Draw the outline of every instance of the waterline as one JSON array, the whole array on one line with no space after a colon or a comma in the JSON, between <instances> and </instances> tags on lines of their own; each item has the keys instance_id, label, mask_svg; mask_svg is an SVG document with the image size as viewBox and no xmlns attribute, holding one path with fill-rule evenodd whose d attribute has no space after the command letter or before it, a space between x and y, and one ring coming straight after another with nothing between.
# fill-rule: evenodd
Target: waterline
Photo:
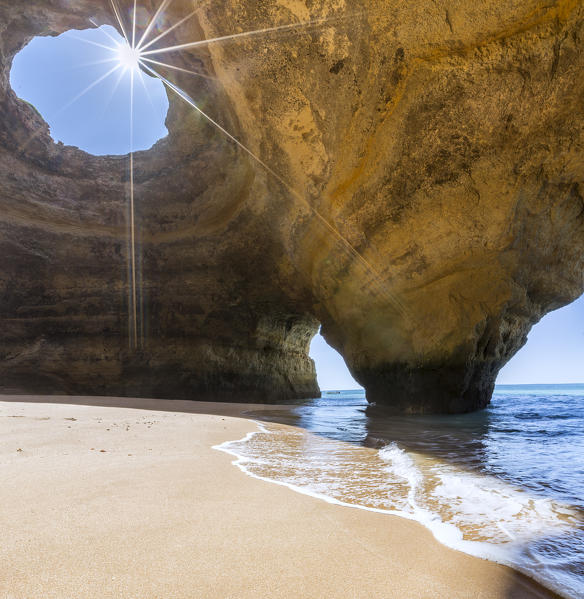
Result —
<instances>
[{"instance_id":1,"label":"waterline","mask_svg":"<svg viewBox=\"0 0 584 599\"><path fill-rule=\"evenodd\" d=\"M555 567L538 548L542 540L573 534L582 525L579 510L562 502L539 497L492 476L466 470L431 456L405 450L395 443L376 449L325 438L304 430L278 424L258 423L258 430L237 441L229 441L214 448L236 457L233 463L246 474L257 479L285 486L295 491L333 504L401 517L421 523L430 530L438 541L453 549L513 567L563 596L571 598L584 596L576 578Z\"/></svg>"}]
</instances>

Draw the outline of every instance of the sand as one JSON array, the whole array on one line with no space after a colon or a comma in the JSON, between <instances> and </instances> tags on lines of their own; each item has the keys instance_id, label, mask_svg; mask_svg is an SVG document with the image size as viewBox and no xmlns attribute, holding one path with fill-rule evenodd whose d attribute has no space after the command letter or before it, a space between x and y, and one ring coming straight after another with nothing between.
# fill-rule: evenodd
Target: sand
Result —
<instances>
[{"instance_id":1,"label":"sand","mask_svg":"<svg viewBox=\"0 0 584 599\"><path fill-rule=\"evenodd\" d=\"M554 597L551 593L509 568L457 552L440 545L423 526L401 518L333 505L245 475L231 463L234 458L211 447L257 429L253 421L236 416L259 406L113 398L0 397L0 599L75 598L123 599L218 598L465 598Z\"/></svg>"}]
</instances>

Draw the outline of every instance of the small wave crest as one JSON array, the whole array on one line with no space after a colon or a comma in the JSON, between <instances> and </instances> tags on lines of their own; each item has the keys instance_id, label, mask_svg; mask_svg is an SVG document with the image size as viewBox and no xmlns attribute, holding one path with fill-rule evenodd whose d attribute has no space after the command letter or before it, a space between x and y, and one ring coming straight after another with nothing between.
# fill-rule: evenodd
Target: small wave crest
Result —
<instances>
[{"instance_id":1,"label":"small wave crest","mask_svg":"<svg viewBox=\"0 0 584 599\"><path fill-rule=\"evenodd\" d=\"M423 454L406 451L393 442L380 448L364 447L321 437L303 430L281 425L257 423L259 429L240 440L224 443L214 448L235 456L234 464L247 474L329 502L366 510L391 514L418 521L428 528L441 543L469 554L512 566L567 598L584 598L584 582L573 573L574 554L584 555L584 530L581 517L576 509L548 498L535 496L496 477L468 470Z\"/></svg>"}]
</instances>

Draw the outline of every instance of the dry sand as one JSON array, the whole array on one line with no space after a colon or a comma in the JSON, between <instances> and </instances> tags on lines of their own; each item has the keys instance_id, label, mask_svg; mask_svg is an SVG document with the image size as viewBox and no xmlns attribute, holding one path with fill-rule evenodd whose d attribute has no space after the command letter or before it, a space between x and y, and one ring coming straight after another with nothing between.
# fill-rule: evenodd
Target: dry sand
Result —
<instances>
[{"instance_id":1,"label":"dry sand","mask_svg":"<svg viewBox=\"0 0 584 599\"><path fill-rule=\"evenodd\" d=\"M440 545L424 527L401 518L333 505L279 486L251 478L232 465L230 455L211 449L214 444L240 438L257 427L252 421L232 416L254 406L113 398L0 397L0 599L91 598L107 599L242 598L474 598L549 597L553 595L509 568L462 554Z\"/></svg>"}]
</instances>

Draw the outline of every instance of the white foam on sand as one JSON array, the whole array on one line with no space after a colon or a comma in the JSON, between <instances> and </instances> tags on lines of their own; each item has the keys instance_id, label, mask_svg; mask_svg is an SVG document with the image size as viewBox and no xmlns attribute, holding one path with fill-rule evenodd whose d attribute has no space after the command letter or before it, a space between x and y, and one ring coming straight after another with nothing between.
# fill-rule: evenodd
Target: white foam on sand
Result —
<instances>
[{"instance_id":1,"label":"white foam on sand","mask_svg":"<svg viewBox=\"0 0 584 599\"><path fill-rule=\"evenodd\" d=\"M578 525L579 515L571 507L546 498L536 497L495 477L460 469L455 466L405 451L394 443L377 450L322 438L305 431L279 426L267 426L257 421L258 430L247 434L243 439L223 443L213 448L236 457L232 463L250 477L287 487L298 492L333 504L398 516L419 522L430 530L438 541L450 548L516 568L567 599L584 598L584 583L557 564L557 559L546 560L545 555L532 549L539 539L567 534Z\"/></svg>"}]
</instances>

